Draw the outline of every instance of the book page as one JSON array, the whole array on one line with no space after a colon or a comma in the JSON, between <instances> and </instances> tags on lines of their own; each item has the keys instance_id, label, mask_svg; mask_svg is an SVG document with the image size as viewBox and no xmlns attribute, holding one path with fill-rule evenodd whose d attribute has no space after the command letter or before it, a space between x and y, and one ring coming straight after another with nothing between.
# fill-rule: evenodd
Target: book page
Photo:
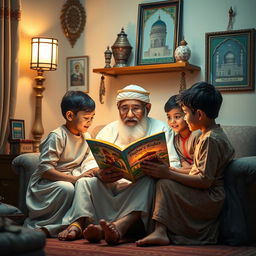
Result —
<instances>
[{"instance_id":1,"label":"book page","mask_svg":"<svg viewBox=\"0 0 256 256\"><path fill-rule=\"evenodd\" d=\"M144 175L140 167L141 162L145 160L154 161L158 161L157 159L159 158L165 162L169 165L169 160L167 147L166 142L165 133L161 132L145 138L136 142L132 144L127 148L124 151L126 155L128 162L130 166L130 170L132 174L136 180L140 177Z\"/></svg>"},{"instance_id":2,"label":"book page","mask_svg":"<svg viewBox=\"0 0 256 256\"><path fill-rule=\"evenodd\" d=\"M111 167L114 169L112 170L120 171L124 172L125 178L131 180L126 164L123 158L123 153L119 148L119 147L111 143L110 143L103 141L92 139L86 139L87 142L98 165L100 169L105 169Z\"/></svg>"}]
</instances>

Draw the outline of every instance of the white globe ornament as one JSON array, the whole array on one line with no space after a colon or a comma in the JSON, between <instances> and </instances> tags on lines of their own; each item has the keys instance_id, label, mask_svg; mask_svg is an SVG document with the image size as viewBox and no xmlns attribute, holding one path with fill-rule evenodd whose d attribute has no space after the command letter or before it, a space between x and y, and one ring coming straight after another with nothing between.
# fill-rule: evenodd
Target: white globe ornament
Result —
<instances>
[{"instance_id":1,"label":"white globe ornament","mask_svg":"<svg viewBox=\"0 0 256 256\"><path fill-rule=\"evenodd\" d=\"M184 40L182 40L180 44L181 45L177 47L174 54L175 56L176 62L187 62L189 59L191 55L191 51L189 47L187 46L187 42Z\"/></svg>"}]
</instances>

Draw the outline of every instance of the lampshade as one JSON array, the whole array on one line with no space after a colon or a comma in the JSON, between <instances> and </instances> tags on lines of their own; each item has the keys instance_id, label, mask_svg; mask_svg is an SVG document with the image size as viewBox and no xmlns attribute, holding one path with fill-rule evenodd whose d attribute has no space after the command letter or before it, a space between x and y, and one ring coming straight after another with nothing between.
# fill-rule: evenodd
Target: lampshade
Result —
<instances>
[{"instance_id":1,"label":"lampshade","mask_svg":"<svg viewBox=\"0 0 256 256\"><path fill-rule=\"evenodd\" d=\"M30 68L36 70L44 70L48 71L55 70L57 69L58 49L58 41L57 39L42 37L33 37L31 43L31 59Z\"/></svg>"}]
</instances>

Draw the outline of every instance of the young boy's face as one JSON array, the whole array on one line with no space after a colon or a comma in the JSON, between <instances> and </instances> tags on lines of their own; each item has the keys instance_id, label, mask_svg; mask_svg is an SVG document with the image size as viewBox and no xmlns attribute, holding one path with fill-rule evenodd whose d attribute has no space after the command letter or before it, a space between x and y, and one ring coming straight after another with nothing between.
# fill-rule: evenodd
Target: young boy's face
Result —
<instances>
[{"instance_id":1,"label":"young boy's face","mask_svg":"<svg viewBox=\"0 0 256 256\"><path fill-rule=\"evenodd\" d=\"M198 129L199 129L198 122L199 124L199 120L197 114L198 113L193 113L191 109L186 106L184 106L183 104L182 109L184 113L185 114L184 119L188 125L190 131L194 131Z\"/></svg>"},{"instance_id":2,"label":"young boy's face","mask_svg":"<svg viewBox=\"0 0 256 256\"><path fill-rule=\"evenodd\" d=\"M187 123L184 120L184 115L183 111L179 108L175 108L166 113L167 115L168 124L171 129L176 132L179 133L189 128L188 127Z\"/></svg>"},{"instance_id":3,"label":"young boy's face","mask_svg":"<svg viewBox=\"0 0 256 256\"><path fill-rule=\"evenodd\" d=\"M67 125L69 129L71 132L72 133L76 135L80 135L81 133L85 133L91 125L94 117L95 115L95 111L92 112L80 111L75 115L72 111L70 114L70 118L68 118L67 123Z\"/></svg>"}]
</instances>

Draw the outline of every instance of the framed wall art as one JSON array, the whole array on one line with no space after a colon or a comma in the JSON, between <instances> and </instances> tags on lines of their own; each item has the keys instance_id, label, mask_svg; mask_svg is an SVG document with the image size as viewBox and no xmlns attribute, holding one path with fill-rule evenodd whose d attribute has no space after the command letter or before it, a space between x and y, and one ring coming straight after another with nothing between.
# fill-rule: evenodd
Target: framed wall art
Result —
<instances>
[{"instance_id":1,"label":"framed wall art","mask_svg":"<svg viewBox=\"0 0 256 256\"><path fill-rule=\"evenodd\" d=\"M24 140L25 138L25 127L24 120L15 119L11 119L9 120L10 126L10 140Z\"/></svg>"},{"instance_id":2,"label":"framed wall art","mask_svg":"<svg viewBox=\"0 0 256 256\"><path fill-rule=\"evenodd\" d=\"M254 68L255 64L255 52L254 45L255 29L245 29L243 30L238 30L208 33L205 34L206 52L206 81L214 85L219 91L254 91L254 80L255 72Z\"/></svg>"},{"instance_id":3,"label":"framed wall art","mask_svg":"<svg viewBox=\"0 0 256 256\"><path fill-rule=\"evenodd\" d=\"M86 15L85 10L83 6L80 2L79 0L67 0L63 6L60 17L61 21L62 28L65 35L69 41L73 49L73 47L77 40L80 36L84 29L86 21Z\"/></svg>"},{"instance_id":4,"label":"framed wall art","mask_svg":"<svg viewBox=\"0 0 256 256\"><path fill-rule=\"evenodd\" d=\"M153 3L139 4L138 11L137 39L136 48L136 65L158 64L167 63L171 63L175 62L174 52L180 40L181 30L181 20L182 4L182 0L171 0L167 1L157 2Z\"/></svg>"},{"instance_id":5,"label":"framed wall art","mask_svg":"<svg viewBox=\"0 0 256 256\"><path fill-rule=\"evenodd\" d=\"M80 56L76 57L67 57L67 89L70 90L79 90L83 91L87 93L89 92L89 57L87 56Z\"/></svg>"}]
</instances>

